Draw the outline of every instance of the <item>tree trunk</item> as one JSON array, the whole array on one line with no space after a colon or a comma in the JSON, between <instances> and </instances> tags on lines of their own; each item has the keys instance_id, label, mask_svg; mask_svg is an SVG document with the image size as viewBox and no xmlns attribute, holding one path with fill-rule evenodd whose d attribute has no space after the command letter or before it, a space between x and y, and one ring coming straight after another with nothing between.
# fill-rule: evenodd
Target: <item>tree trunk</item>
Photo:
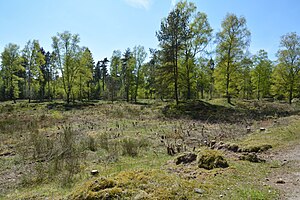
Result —
<instances>
[{"instance_id":1,"label":"tree trunk","mask_svg":"<svg viewBox=\"0 0 300 200\"><path fill-rule=\"evenodd\" d=\"M30 104L31 101L31 86L30 75L30 71L29 73L28 86L29 93L28 100Z\"/></svg>"},{"instance_id":2,"label":"tree trunk","mask_svg":"<svg viewBox=\"0 0 300 200\"><path fill-rule=\"evenodd\" d=\"M126 91L126 101L129 102L129 86L126 86L125 93Z\"/></svg>"},{"instance_id":3,"label":"tree trunk","mask_svg":"<svg viewBox=\"0 0 300 200\"><path fill-rule=\"evenodd\" d=\"M136 84L135 93L135 97L134 100L136 104L137 102L138 88L139 86L139 67L137 71Z\"/></svg>"},{"instance_id":4,"label":"tree trunk","mask_svg":"<svg viewBox=\"0 0 300 200\"><path fill-rule=\"evenodd\" d=\"M191 99L191 88L190 77L190 73L189 62L188 64L189 60L188 52L186 50L185 54L186 52L186 58L185 63L186 61L186 65L187 75L186 73L187 77L186 77L187 79L187 98L188 100Z\"/></svg>"},{"instance_id":5,"label":"tree trunk","mask_svg":"<svg viewBox=\"0 0 300 200\"><path fill-rule=\"evenodd\" d=\"M227 103L231 104L231 101L229 91L229 83L230 77L228 68L230 67L227 67L227 71L226 82L226 93Z\"/></svg>"},{"instance_id":6,"label":"tree trunk","mask_svg":"<svg viewBox=\"0 0 300 200\"><path fill-rule=\"evenodd\" d=\"M291 83L289 91L289 104L292 104L293 92L293 83Z\"/></svg>"},{"instance_id":7,"label":"tree trunk","mask_svg":"<svg viewBox=\"0 0 300 200\"><path fill-rule=\"evenodd\" d=\"M70 97L71 91L69 87L66 93L67 97L67 104L71 103L70 102Z\"/></svg>"},{"instance_id":8,"label":"tree trunk","mask_svg":"<svg viewBox=\"0 0 300 200\"><path fill-rule=\"evenodd\" d=\"M257 90L257 99L260 100L260 74L258 77Z\"/></svg>"},{"instance_id":9,"label":"tree trunk","mask_svg":"<svg viewBox=\"0 0 300 200\"><path fill-rule=\"evenodd\" d=\"M105 87L105 75L103 75L102 84L102 90L104 93Z\"/></svg>"},{"instance_id":10,"label":"tree trunk","mask_svg":"<svg viewBox=\"0 0 300 200\"><path fill-rule=\"evenodd\" d=\"M90 82L89 80L87 83L88 91L88 95L87 93L88 99L89 102L90 100L90 95L91 91Z\"/></svg>"},{"instance_id":11,"label":"tree trunk","mask_svg":"<svg viewBox=\"0 0 300 200\"><path fill-rule=\"evenodd\" d=\"M178 48L176 44L175 55L175 61L174 76L175 79L174 83L175 91L174 89L175 95L176 105L180 104L179 103L178 92L178 65L177 60L179 59L177 58Z\"/></svg>"},{"instance_id":12,"label":"tree trunk","mask_svg":"<svg viewBox=\"0 0 300 200\"><path fill-rule=\"evenodd\" d=\"M82 101L82 77L80 74L79 80L80 78L79 83L80 90L79 93L79 100Z\"/></svg>"}]
</instances>

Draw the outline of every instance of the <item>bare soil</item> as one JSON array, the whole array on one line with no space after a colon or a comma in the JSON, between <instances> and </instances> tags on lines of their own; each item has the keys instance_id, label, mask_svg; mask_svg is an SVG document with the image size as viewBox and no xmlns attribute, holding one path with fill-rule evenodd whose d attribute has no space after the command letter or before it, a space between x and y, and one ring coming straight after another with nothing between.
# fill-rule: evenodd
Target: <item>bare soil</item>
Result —
<instances>
[{"instance_id":1,"label":"bare soil","mask_svg":"<svg viewBox=\"0 0 300 200\"><path fill-rule=\"evenodd\" d=\"M281 199L296 200L300 200L300 143L290 146L284 149L274 152L269 153L270 158L275 161L279 161L280 166L274 169L274 171L269 178L265 179L270 182L270 184L281 191L282 191Z\"/></svg>"}]
</instances>

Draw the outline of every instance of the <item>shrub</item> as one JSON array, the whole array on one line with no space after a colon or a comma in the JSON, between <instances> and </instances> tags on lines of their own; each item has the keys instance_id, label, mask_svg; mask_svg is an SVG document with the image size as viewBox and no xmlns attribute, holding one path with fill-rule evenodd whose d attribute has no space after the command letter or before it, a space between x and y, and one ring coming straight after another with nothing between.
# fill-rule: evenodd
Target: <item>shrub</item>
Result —
<instances>
[{"instance_id":1,"label":"shrub","mask_svg":"<svg viewBox=\"0 0 300 200\"><path fill-rule=\"evenodd\" d=\"M130 138L126 138L124 139L120 142L122 149L122 154L124 155L128 155L133 157L138 156L139 153L142 148L145 148L149 146L149 142L146 138L142 137L141 139Z\"/></svg>"},{"instance_id":2,"label":"shrub","mask_svg":"<svg viewBox=\"0 0 300 200\"><path fill-rule=\"evenodd\" d=\"M121 143L123 155L128 155L134 157L138 155L140 143L139 142L137 139L130 138L126 138L122 140Z\"/></svg>"},{"instance_id":3,"label":"shrub","mask_svg":"<svg viewBox=\"0 0 300 200\"><path fill-rule=\"evenodd\" d=\"M98 141L98 143L101 149L103 149L107 151L109 151L109 145L110 147L109 142L109 137L107 133L103 133L99 136Z\"/></svg>"},{"instance_id":4,"label":"shrub","mask_svg":"<svg viewBox=\"0 0 300 200\"><path fill-rule=\"evenodd\" d=\"M88 144L88 148L89 150L94 152L97 151L97 146L95 140L96 139L92 136L88 136L88 142L87 140Z\"/></svg>"}]
</instances>

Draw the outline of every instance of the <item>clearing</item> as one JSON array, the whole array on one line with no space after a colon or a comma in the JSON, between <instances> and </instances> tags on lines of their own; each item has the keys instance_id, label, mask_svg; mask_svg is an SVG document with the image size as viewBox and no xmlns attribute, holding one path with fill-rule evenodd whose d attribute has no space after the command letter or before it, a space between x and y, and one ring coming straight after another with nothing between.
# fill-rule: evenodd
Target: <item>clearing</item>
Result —
<instances>
[{"instance_id":1,"label":"clearing","mask_svg":"<svg viewBox=\"0 0 300 200\"><path fill-rule=\"evenodd\" d=\"M222 99L208 102L200 101L186 102L178 105L157 101L145 101L135 104L120 102L111 103L102 101L67 105L62 102L36 103L19 102L15 104L4 102L0 104L0 199L168 199L299 199L299 174L300 121L298 105L290 105L277 102L236 101L234 106L228 105ZM211 158L215 159L212 163L204 163ZM91 175L91 170L97 170L96 175Z\"/></svg>"}]
</instances>

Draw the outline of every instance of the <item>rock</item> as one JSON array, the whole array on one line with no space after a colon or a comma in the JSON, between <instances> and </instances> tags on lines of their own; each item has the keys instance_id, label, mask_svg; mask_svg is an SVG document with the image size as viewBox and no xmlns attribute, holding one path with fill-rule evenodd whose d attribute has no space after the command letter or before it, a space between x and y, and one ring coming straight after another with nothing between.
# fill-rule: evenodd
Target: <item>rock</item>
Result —
<instances>
[{"instance_id":1,"label":"rock","mask_svg":"<svg viewBox=\"0 0 300 200\"><path fill-rule=\"evenodd\" d=\"M272 148L272 145L266 144L265 145L261 145L260 148L260 152L262 152L267 151L267 150Z\"/></svg>"},{"instance_id":2,"label":"rock","mask_svg":"<svg viewBox=\"0 0 300 200\"><path fill-rule=\"evenodd\" d=\"M275 182L278 184L285 184L285 181L280 178L280 179Z\"/></svg>"},{"instance_id":3,"label":"rock","mask_svg":"<svg viewBox=\"0 0 300 200\"><path fill-rule=\"evenodd\" d=\"M265 160L259 158L256 153L246 153L248 154L244 154L239 157L240 160L244 160L257 163L265 162Z\"/></svg>"},{"instance_id":4,"label":"rock","mask_svg":"<svg viewBox=\"0 0 300 200\"><path fill-rule=\"evenodd\" d=\"M184 164L193 162L194 161L197 159L197 155L194 153L193 153L189 152L191 153L186 153L177 157L175 160L176 165L178 165L182 163Z\"/></svg>"},{"instance_id":5,"label":"rock","mask_svg":"<svg viewBox=\"0 0 300 200\"><path fill-rule=\"evenodd\" d=\"M291 102L294 103L298 103L300 100L299 98L293 98Z\"/></svg>"},{"instance_id":6,"label":"rock","mask_svg":"<svg viewBox=\"0 0 300 200\"><path fill-rule=\"evenodd\" d=\"M216 144L216 140L211 140L210 145L210 147L212 147Z\"/></svg>"},{"instance_id":7,"label":"rock","mask_svg":"<svg viewBox=\"0 0 300 200\"><path fill-rule=\"evenodd\" d=\"M224 149L226 145L226 144L221 141L222 142L220 142L216 144L216 148L214 149L221 150L219 149Z\"/></svg>"},{"instance_id":8,"label":"rock","mask_svg":"<svg viewBox=\"0 0 300 200\"><path fill-rule=\"evenodd\" d=\"M216 168L225 168L229 166L227 162L224 158L218 151L212 150L204 150L199 153L197 157L197 163L199 168L203 168L209 170Z\"/></svg>"},{"instance_id":9,"label":"rock","mask_svg":"<svg viewBox=\"0 0 300 200\"><path fill-rule=\"evenodd\" d=\"M135 196L133 199L134 200L139 200L150 199L150 197L148 193L142 190L136 195Z\"/></svg>"},{"instance_id":10,"label":"rock","mask_svg":"<svg viewBox=\"0 0 300 200\"><path fill-rule=\"evenodd\" d=\"M95 176L99 174L99 171L97 170L92 170L91 173L91 175Z\"/></svg>"},{"instance_id":11,"label":"rock","mask_svg":"<svg viewBox=\"0 0 300 200\"><path fill-rule=\"evenodd\" d=\"M227 148L229 151L237 152L239 150L239 146L235 144L229 144Z\"/></svg>"},{"instance_id":12,"label":"rock","mask_svg":"<svg viewBox=\"0 0 300 200\"><path fill-rule=\"evenodd\" d=\"M260 127L260 131L262 132L266 130L264 127Z\"/></svg>"},{"instance_id":13,"label":"rock","mask_svg":"<svg viewBox=\"0 0 300 200\"><path fill-rule=\"evenodd\" d=\"M251 127L247 127L246 129L248 134L249 133L251 132Z\"/></svg>"},{"instance_id":14,"label":"rock","mask_svg":"<svg viewBox=\"0 0 300 200\"><path fill-rule=\"evenodd\" d=\"M262 144L264 145L250 146L249 146L241 150L243 152L250 152L248 153L253 152L255 153L267 151L268 149L272 148L272 145L266 144Z\"/></svg>"},{"instance_id":15,"label":"rock","mask_svg":"<svg viewBox=\"0 0 300 200\"><path fill-rule=\"evenodd\" d=\"M203 194L204 192L204 190L197 188L196 189L195 187L194 192L198 194Z\"/></svg>"}]
</instances>

